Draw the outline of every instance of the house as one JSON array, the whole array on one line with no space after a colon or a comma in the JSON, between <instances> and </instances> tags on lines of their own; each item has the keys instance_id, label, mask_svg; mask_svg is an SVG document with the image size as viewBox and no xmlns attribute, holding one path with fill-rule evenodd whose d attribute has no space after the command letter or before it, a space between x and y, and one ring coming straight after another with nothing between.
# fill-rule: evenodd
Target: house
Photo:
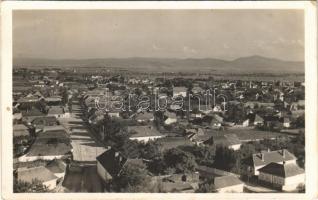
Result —
<instances>
[{"instance_id":1,"label":"house","mask_svg":"<svg viewBox=\"0 0 318 200\"><path fill-rule=\"evenodd\" d=\"M19 162L29 162L41 159L44 160L50 160L68 158L71 154L72 150L72 146L70 144L70 140L68 135L61 125L56 127L48 126L50 127L44 127L42 132L39 132L36 139L26 154L18 158Z\"/></svg>"},{"instance_id":2,"label":"house","mask_svg":"<svg viewBox=\"0 0 318 200\"><path fill-rule=\"evenodd\" d=\"M199 173L197 172L193 173L175 174L173 174L172 175L162 178L161 187L161 192L170 192L189 193L194 193L197 188L198 190L199 177Z\"/></svg>"},{"instance_id":3,"label":"house","mask_svg":"<svg viewBox=\"0 0 318 200\"><path fill-rule=\"evenodd\" d=\"M139 113L136 117L136 121L141 123L144 122L150 122L154 120L154 115L152 113L146 112L142 112L144 113Z\"/></svg>"},{"instance_id":4,"label":"house","mask_svg":"<svg viewBox=\"0 0 318 200\"><path fill-rule=\"evenodd\" d=\"M45 103L46 101L48 105L57 105L61 104L62 100L62 97L58 96L50 96L52 97L47 97L43 100L45 100Z\"/></svg>"},{"instance_id":5,"label":"house","mask_svg":"<svg viewBox=\"0 0 318 200\"><path fill-rule=\"evenodd\" d=\"M31 183L32 183L32 181L36 179L42 182L42 184L48 188L50 190L54 189L56 186L58 177L56 176L49 170L46 167L42 166L37 166L39 167L27 168L19 168L17 171L17 180L20 181Z\"/></svg>"},{"instance_id":6,"label":"house","mask_svg":"<svg viewBox=\"0 0 318 200\"><path fill-rule=\"evenodd\" d=\"M18 158L19 163L20 162L31 162L37 160L48 160L61 159L68 158L71 154L72 150L72 146L68 143L58 142L58 140L54 138L50 138L52 139L36 139L32 146L30 148L27 154L24 155Z\"/></svg>"},{"instance_id":7,"label":"house","mask_svg":"<svg viewBox=\"0 0 318 200\"><path fill-rule=\"evenodd\" d=\"M34 119L33 120L31 123L35 128L36 130L34 131L38 132L44 128L46 126L55 126L59 125L59 123L55 116L44 116L42 117L38 117Z\"/></svg>"},{"instance_id":8,"label":"house","mask_svg":"<svg viewBox=\"0 0 318 200\"><path fill-rule=\"evenodd\" d=\"M177 118L176 114L172 112L166 111L164 114L165 118L166 116L165 122L164 120L165 125L170 125L177 122Z\"/></svg>"},{"instance_id":9,"label":"house","mask_svg":"<svg viewBox=\"0 0 318 200\"><path fill-rule=\"evenodd\" d=\"M242 143L241 142L238 138L236 134L225 134L227 135L222 135L212 136L211 139L207 140L205 143L211 144L214 145L220 145L225 146L234 150L239 150Z\"/></svg>"},{"instance_id":10,"label":"house","mask_svg":"<svg viewBox=\"0 0 318 200\"><path fill-rule=\"evenodd\" d=\"M56 177L60 178L64 178L64 177L66 170L67 166L65 162L62 160L57 160L55 159L53 160L46 165L46 168L50 170Z\"/></svg>"},{"instance_id":11,"label":"house","mask_svg":"<svg viewBox=\"0 0 318 200\"><path fill-rule=\"evenodd\" d=\"M242 124L243 127L248 127L249 125L249 121L251 120L247 119L243 121Z\"/></svg>"},{"instance_id":12,"label":"house","mask_svg":"<svg viewBox=\"0 0 318 200\"><path fill-rule=\"evenodd\" d=\"M128 132L130 135L129 139L132 140L136 140L138 141L147 143L150 140L156 140L156 139L165 137L165 135L161 134L157 129L152 126L128 126Z\"/></svg>"},{"instance_id":13,"label":"house","mask_svg":"<svg viewBox=\"0 0 318 200\"><path fill-rule=\"evenodd\" d=\"M32 108L29 110L23 110L22 113L22 119L23 121L27 121L29 123L35 119L36 118L45 116L45 114L41 111L39 109L32 107L34 108Z\"/></svg>"},{"instance_id":14,"label":"house","mask_svg":"<svg viewBox=\"0 0 318 200\"><path fill-rule=\"evenodd\" d=\"M258 170L259 172L258 180L263 183L272 187L285 191L293 191L297 190L297 187L305 184L305 174L304 170L294 163L289 163L283 162L283 164L276 163L272 162L263 167Z\"/></svg>"},{"instance_id":15,"label":"house","mask_svg":"<svg viewBox=\"0 0 318 200\"><path fill-rule=\"evenodd\" d=\"M219 193L243 193L244 183L236 177L231 175L227 175L229 176L223 176L215 177L213 181L213 183L215 190Z\"/></svg>"},{"instance_id":16,"label":"house","mask_svg":"<svg viewBox=\"0 0 318 200\"><path fill-rule=\"evenodd\" d=\"M187 88L185 87L173 87L173 97L177 97L179 96L186 97L187 95Z\"/></svg>"},{"instance_id":17,"label":"house","mask_svg":"<svg viewBox=\"0 0 318 200\"><path fill-rule=\"evenodd\" d=\"M97 163L97 172L100 177L101 177L103 181L107 182L111 180L115 177L118 176L122 168L126 162L128 160L120 153L112 148L108 150L96 157Z\"/></svg>"},{"instance_id":18,"label":"house","mask_svg":"<svg viewBox=\"0 0 318 200\"><path fill-rule=\"evenodd\" d=\"M262 126L264 123L264 119L257 114L256 114L254 119L254 123L252 123L256 126Z\"/></svg>"},{"instance_id":19,"label":"house","mask_svg":"<svg viewBox=\"0 0 318 200\"><path fill-rule=\"evenodd\" d=\"M289 128L290 126L290 119L287 117L282 117L280 120L281 125L285 128Z\"/></svg>"},{"instance_id":20,"label":"house","mask_svg":"<svg viewBox=\"0 0 318 200\"><path fill-rule=\"evenodd\" d=\"M23 124L16 124L14 125L13 126L13 137L29 137L30 135L29 128Z\"/></svg>"},{"instance_id":21,"label":"house","mask_svg":"<svg viewBox=\"0 0 318 200\"><path fill-rule=\"evenodd\" d=\"M69 113L68 109L65 108L60 106L51 106L48 111L48 115L47 113L48 116L53 116L57 118L68 118L70 117L70 113Z\"/></svg>"},{"instance_id":22,"label":"house","mask_svg":"<svg viewBox=\"0 0 318 200\"><path fill-rule=\"evenodd\" d=\"M203 90L202 88L198 86L194 86L191 91L192 91L193 94L200 94L204 92L204 88Z\"/></svg>"},{"instance_id":23,"label":"house","mask_svg":"<svg viewBox=\"0 0 318 200\"><path fill-rule=\"evenodd\" d=\"M275 163L282 164L284 161L286 164L295 163L296 165L296 160L297 158L291 153L287 150L285 149L281 149L283 150L271 151L262 151L261 153L257 153L252 155L252 165L250 171L251 175L258 176L259 174L258 168L259 169L265 166L270 163L274 162Z\"/></svg>"}]
</instances>

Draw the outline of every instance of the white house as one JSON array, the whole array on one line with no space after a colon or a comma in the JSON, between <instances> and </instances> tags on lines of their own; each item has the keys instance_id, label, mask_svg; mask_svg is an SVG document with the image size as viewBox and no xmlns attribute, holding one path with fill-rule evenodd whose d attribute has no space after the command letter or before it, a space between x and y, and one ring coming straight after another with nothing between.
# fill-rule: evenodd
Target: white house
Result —
<instances>
[{"instance_id":1,"label":"white house","mask_svg":"<svg viewBox=\"0 0 318 200\"><path fill-rule=\"evenodd\" d=\"M152 126L128 126L128 133L130 133L130 135L129 139L132 140L137 140L137 141L146 143L151 140L154 140L165 137L166 136L162 134L156 129Z\"/></svg>"},{"instance_id":2,"label":"white house","mask_svg":"<svg viewBox=\"0 0 318 200\"><path fill-rule=\"evenodd\" d=\"M286 164L285 161L283 164L273 163L271 163L259 169L259 175L258 177L259 181L263 182L268 185L275 188L285 191L292 191L297 190L297 187L305 184L305 174L304 170L294 163L290 163Z\"/></svg>"},{"instance_id":3,"label":"white house","mask_svg":"<svg viewBox=\"0 0 318 200\"><path fill-rule=\"evenodd\" d=\"M280 150L274 151L262 151L261 153L257 153L252 155L252 161L253 163L251 167L252 167L250 171L251 175L259 176L259 169L269 164L270 163L275 162L273 163L283 164L284 161L287 164L293 163L296 164L296 159L297 159L293 154L288 151L284 149Z\"/></svg>"},{"instance_id":4,"label":"white house","mask_svg":"<svg viewBox=\"0 0 318 200\"><path fill-rule=\"evenodd\" d=\"M187 88L185 87L173 87L173 97L182 96L182 97L186 97L187 95Z\"/></svg>"},{"instance_id":5,"label":"white house","mask_svg":"<svg viewBox=\"0 0 318 200\"><path fill-rule=\"evenodd\" d=\"M146 122L150 122L154 120L154 115L152 113L146 112L142 112L144 113L139 113L136 117L137 122L141 122L139 123Z\"/></svg>"},{"instance_id":6,"label":"white house","mask_svg":"<svg viewBox=\"0 0 318 200\"><path fill-rule=\"evenodd\" d=\"M164 115L166 118L164 122L166 125L169 125L177 122L177 117L175 113L170 112L166 111L164 114Z\"/></svg>"}]
</instances>

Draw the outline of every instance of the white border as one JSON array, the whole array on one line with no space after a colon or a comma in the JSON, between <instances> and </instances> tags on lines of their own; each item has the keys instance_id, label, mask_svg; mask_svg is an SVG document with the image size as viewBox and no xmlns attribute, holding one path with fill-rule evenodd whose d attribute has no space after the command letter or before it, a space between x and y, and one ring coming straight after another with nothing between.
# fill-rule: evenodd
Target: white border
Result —
<instances>
[{"instance_id":1,"label":"white border","mask_svg":"<svg viewBox=\"0 0 318 200\"><path fill-rule=\"evenodd\" d=\"M124 198L139 199L176 199L180 198L185 199L261 199L314 199L318 197L317 192L317 159L318 155L317 140L317 49L317 32L316 3L307 1L250 1L240 2L236 1L232 2L188 2L93 2L26 2L13 2L2 2L1 9L1 51L1 122L2 126L1 149L1 157L2 165L1 169L2 195L2 199L70 199L120 199ZM12 116L11 112L12 108L12 11L16 9L120 9L303 9L305 12L305 75L306 95L305 99L306 105L306 188L306 194L275 193L271 194L253 194L249 193L221 194L216 193L208 194L147 194L137 193L133 194L113 193L76 193L20 194L12 193L13 188L12 171L13 167L12 160Z\"/></svg>"}]
</instances>

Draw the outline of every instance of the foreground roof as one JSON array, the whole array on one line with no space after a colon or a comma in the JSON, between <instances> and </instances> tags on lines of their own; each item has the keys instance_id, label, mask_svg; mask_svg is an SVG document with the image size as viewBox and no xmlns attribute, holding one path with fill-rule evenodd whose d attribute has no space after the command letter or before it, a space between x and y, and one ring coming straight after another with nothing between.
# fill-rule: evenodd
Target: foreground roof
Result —
<instances>
[{"instance_id":1,"label":"foreground roof","mask_svg":"<svg viewBox=\"0 0 318 200\"><path fill-rule=\"evenodd\" d=\"M28 182L32 183L32 180L36 179L40 181L46 182L52 180L59 178L56 176L49 170L46 167L42 166L38 166L40 167L26 168L19 168L17 171L17 179L21 181Z\"/></svg>"},{"instance_id":2,"label":"foreground roof","mask_svg":"<svg viewBox=\"0 0 318 200\"><path fill-rule=\"evenodd\" d=\"M227 187L236 185L240 185L244 183L237 178L237 177L229 175L230 176L225 176L215 177L214 180L214 184L216 189L219 189Z\"/></svg>"},{"instance_id":3,"label":"foreground roof","mask_svg":"<svg viewBox=\"0 0 318 200\"><path fill-rule=\"evenodd\" d=\"M259 169L260 172L264 172L265 173L274 175L285 178L295 176L300 174L304 174L304 169L300 168L298 165L293 163L287 164L285 164L271 163Z\"/></svg>"}]
</instances>

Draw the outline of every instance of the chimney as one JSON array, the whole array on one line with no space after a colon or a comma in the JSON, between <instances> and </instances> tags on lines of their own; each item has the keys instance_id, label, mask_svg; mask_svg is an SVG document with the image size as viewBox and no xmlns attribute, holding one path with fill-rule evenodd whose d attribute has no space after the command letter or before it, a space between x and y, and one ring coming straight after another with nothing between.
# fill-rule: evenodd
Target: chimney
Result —
<instances>
[{"instance_id":1,"label":"chimney","mask_svg":"<svg viewBox=\"0 0 318 200\"><path fill-rule=\"evenodd\" d=\"M285 157L286 152L284 148L282 151L282 155L284 159Z\"/></svg>"},{"instance_id":2,"label":"chimney","mask_svg":"<svg viewBox=\"0 0 318 200\"><path fill-rule=\"evenodd\" d=\"M270 148L269 149L268 147L267 152L270 152Z\"/></svg>"}]
</instances>

